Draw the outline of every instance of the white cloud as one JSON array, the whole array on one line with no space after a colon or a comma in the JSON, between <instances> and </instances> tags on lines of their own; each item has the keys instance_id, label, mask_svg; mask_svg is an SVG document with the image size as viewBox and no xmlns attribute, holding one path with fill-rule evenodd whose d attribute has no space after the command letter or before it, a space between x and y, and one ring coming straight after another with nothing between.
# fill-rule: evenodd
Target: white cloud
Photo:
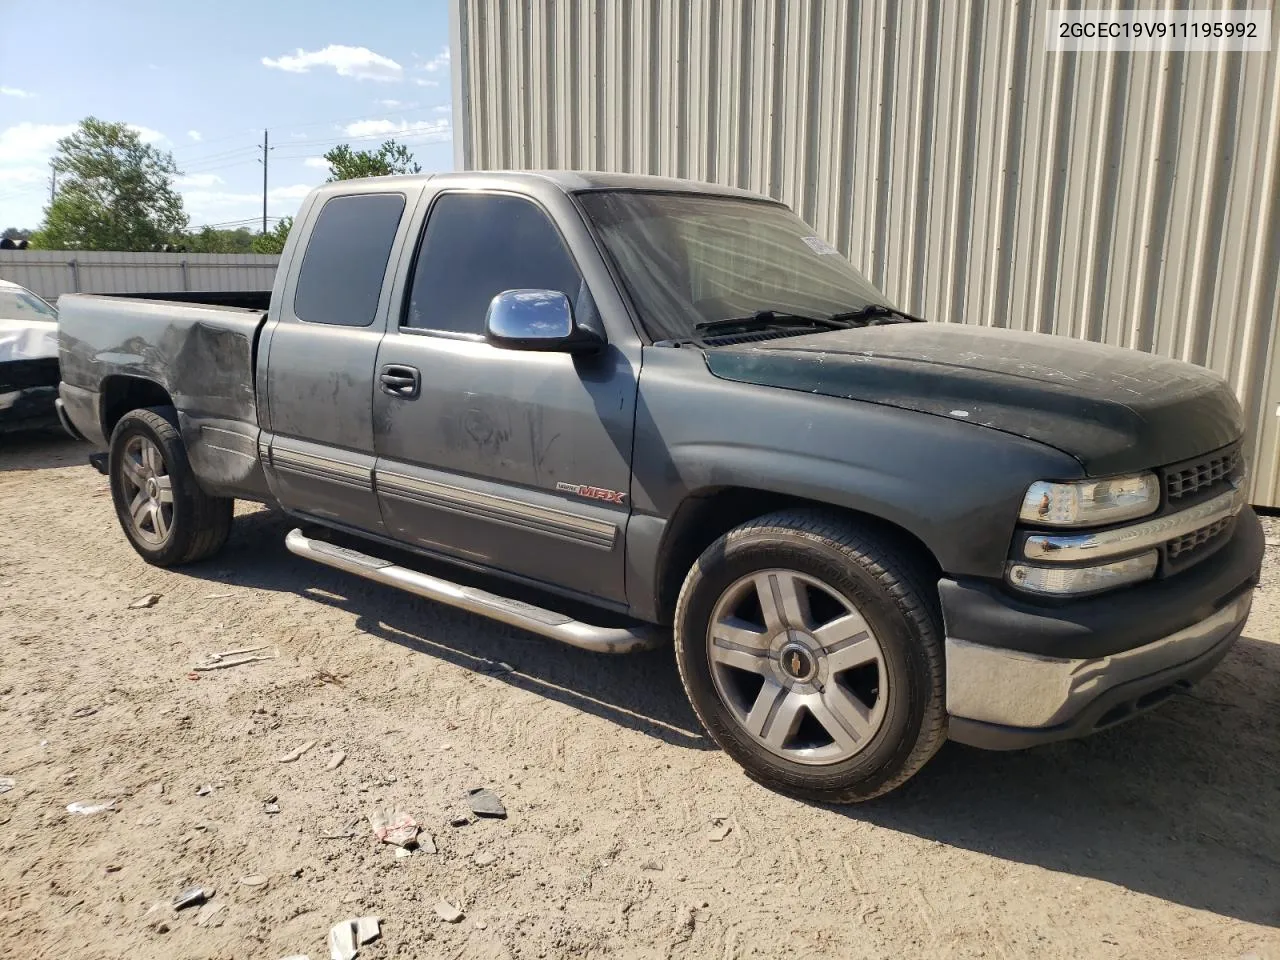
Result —
<instances>
[{"instance_id":1,"label":"white cloud","mask_svg":"<svg viewBox=\"0 0 1280 960\"><path fill-rule=\"evenodd\" d=\"M0 131L0 164L45 163L53 151L57 141L72 134L78 128L78 124L38 124L24 122Z\"/></svg>"},{"instance_id":2,"label":"white cloud","mask_svg":"<svg viewBox=\"0 0 1280 960\"><path fill-rule=\"evenodd\" d=\"M434 107L434 112L445 114L451 113L452 109L451 103Z\"/></svg>"},{"instance_id":3,"label":"white cloud","mask_svg":"<svg viewBox=\"0 0 1280 960\"><path fill-rule=\"evenodd\" d=\"M212 173L199 173L186 175L178 179L177 184L181 187L208 188L216 186L223 183L223 178L216 174Z\"/></svg>"},{"instance_id":4,"label":"white cloud","mask_svg":"<svg viewBox=\"0 0 1280 960\"><path fill-rule=\"evenodd\" d=\"M308 73L314 68L332 68L339 75L362 80L393 81L402 79L404 69L395 61L365 48L332 44L320 50L306 52L299 48L294 56L287 54L277 58L263 57L261 61L267 67L294 73Z\"/></svg>"},{"instance_id":5,"label":"white cloud","mask_svg":"<svg viewBox=\"0 0 1280 960\"><path fill-rule=\"evenodd\" d=\"M376 104L388 109L408 108L411 105L406 102L394 99L382 99L374 101Z\"/></svg>"},{"instance_id":6,"label":"white cloud","mask_svg":"<svg viewBox=\"0 0 1280 960\"><path fill-rule=\"evenodd\" d=\"M328 170L329 166L329 162L322 157L306 157L303 162L304 166L311 168Z\"/></svg>"},{"instance_id":7,"label":"white cloud","mask_svg":"<svg viewBox=\"0 0 1280 960\"><path fill-rule=\"evenodd\" d=\"M446 69L450 66L451 60L449 47L445 46L440 53L422 66L423 69L429 72L435 72Z\"/></svg>"},{"instance_id":8,"label":"white cloud","mask_svg":"<svg viewBox=\"0 0 1280 960\"><path fill-rule=\"evenodd\" d=\"M34 98L36 94L17 88L4 86L0 86L0 96L6 96L24 99L29 98Z\"/></svg>"},{"instance_id":9,"label":"white cloud","mask_svg":"<svg viewBox=\"0 0 1280 960\"><path fill-rule=\"evenodd\" d=\"M195 142L200 142L203 138L201 132L195 129L187 131L188 138Z\"/></svg>"},{"instance_id":10,"label":"white cloud","mask_svg":"<svg viewBox=\"0 0 1280 960\"><path fill-rule=\"evenodd\" d=\"M167 139L166 135L154 129L134 124L125 124L129 129L138 134L143 143L150 144L154 144Z\"/></svg>"},{"instance_id":11,"label":"white cloud","mask_svg":"<svg viewBox=\"0 0 1280 960\"><path fill-rule=\"evenodd\" d=\"M374 137L385 135L412 136L416 137L423 136L441 140L451 139L451 125L447 118L413 122L404 121L396 122L387 119L358 121L347 125L343 130L346 135L353 138Z\"/></svg>"},{"instance_id":12,"label":"white cloud","mask_svg":"<svg viewBox=\"0 0 1280 960\"><path fill-rule=\"evenodd\" d=\"M420 87L435 88L440 86L439 81L420 78L416 78L412 81Z\"/></svg>"}]
</instances>

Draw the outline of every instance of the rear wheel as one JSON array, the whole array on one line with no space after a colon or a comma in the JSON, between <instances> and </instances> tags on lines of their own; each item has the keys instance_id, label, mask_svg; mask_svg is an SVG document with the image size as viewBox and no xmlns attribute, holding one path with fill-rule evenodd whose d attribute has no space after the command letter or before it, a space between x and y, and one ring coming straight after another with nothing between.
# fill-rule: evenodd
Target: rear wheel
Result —
<instances>
[{"instance_id":1,"label":"rear wheel","mask_svg":"<svg viewBox=\"0 0 1280 960\"><path fill-rule=\"evenodd\" d=\"M809 511L789 511L765 517L729 532L702 555L685 581L676 610L676 652L685 688L707 732L754 778L771 787L826 802L854 802L882 794L905 782L930 758L945 738L941 631L926 572L906 552L840 518Z\"/></svg>"},{"instance_id":2,"label":"rear wheel","mask_svg":"<svg viewBox=\"0 0 1280 960\"><path fill-rule=\"evenodd\" d=\"M113 500L121 527L138 553L151 564L166 567L194 562L217 554L229 536L234 506L233 499L209 496L198 486L171 408L148 408L130 411L117 424L112 434L108 469Z\"/></svg>"}]
</instances>

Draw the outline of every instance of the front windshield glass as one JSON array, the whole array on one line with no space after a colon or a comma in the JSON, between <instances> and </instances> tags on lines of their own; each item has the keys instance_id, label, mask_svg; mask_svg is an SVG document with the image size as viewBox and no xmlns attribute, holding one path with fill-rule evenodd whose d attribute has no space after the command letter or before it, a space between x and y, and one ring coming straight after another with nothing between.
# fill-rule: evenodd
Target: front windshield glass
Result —
<instances>
[{"instance_id":1,"label":"front windshield glass","mask_svg":"<svg viewBox=\"0 0 1280 960\"><path fill-rule=\"evenodd\" d=\"M0 288L0 319L21 320L57 321L57 314L53 307L24 288Z\"/></svg>"},{"instance_id":2,"label":"front windshield glass","mask_svg":"<svg viewBox=\"0 0 1280 960\"><path fill-rule=\"evenodd\" d=\"M579 194L580 201L617 268L650 337L655 341L696 337L695 324L770 311L820 319L886 301L883 294L795 214L780 204L728 197L691 194L601 191Z\"/></svg>"}]
</instances>

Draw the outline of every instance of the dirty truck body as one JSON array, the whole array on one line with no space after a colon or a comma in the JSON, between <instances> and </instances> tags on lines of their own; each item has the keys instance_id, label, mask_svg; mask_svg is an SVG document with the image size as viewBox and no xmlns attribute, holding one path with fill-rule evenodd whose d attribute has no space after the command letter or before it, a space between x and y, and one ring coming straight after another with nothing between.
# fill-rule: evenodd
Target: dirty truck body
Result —
<instances>
[{"instance_id":1,"label":"dirty truck body","mask_svg":"<svg viewBox=\"0 0 1280 960\"><path fill-rule=\"evenodd\" d=\"M920 322L903 314L784 206L743 192L687 182L602 174L472 173L341 182L319 188L303 203L270 294L157 300L75 295L60 299L61 414L68 429L104 450L119 520L137 550L154 564L175 565L212 555L227 538L234 498L268 503L298 520L287 547L299 555L586 648L619 653L673 638L682 679L705 729L755 778L782 789L836 802L865 799L904 783L948 736L983 747L1014 748L1087 734L1133 715L1187 686L1219 662L1244 626L1262 558L1261 527L1244 499L1241 408L1215 373L1139 353L1036 334Z\"/></svg>"}]
</instances>

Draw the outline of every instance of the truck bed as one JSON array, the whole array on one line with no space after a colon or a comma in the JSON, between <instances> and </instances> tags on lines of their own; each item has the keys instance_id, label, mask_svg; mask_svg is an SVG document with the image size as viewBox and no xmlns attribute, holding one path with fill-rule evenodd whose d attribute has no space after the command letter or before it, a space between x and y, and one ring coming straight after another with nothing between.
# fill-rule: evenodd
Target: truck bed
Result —
<instances>
[{"instance_id":1,"label":"truck bed","mask_svg":"<svg viewBox=\"0 0 1280 960\"><path fill-rule=\"evenodd\" d=\"M209 491L248 497L267 491L257 454L259 423L255 380L258 340L265 321L269 293L182 293L182 300L160 299L156 296L64 295L59 300L60 395L72 425L96 446L106 448L117 407L141 389L162 388L179 412L178 419L196 474Z\"/></svg>"}]
</instances>

